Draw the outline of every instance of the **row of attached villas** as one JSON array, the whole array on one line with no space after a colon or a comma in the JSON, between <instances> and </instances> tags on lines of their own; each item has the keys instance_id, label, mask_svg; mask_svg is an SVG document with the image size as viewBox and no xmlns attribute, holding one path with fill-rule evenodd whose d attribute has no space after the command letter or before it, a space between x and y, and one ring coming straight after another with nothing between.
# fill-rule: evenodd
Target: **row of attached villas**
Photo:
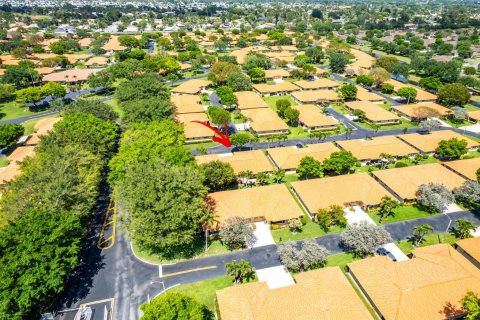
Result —
<instances>
[{"instance_id":1,"label":"row of attached villas","mask_svg":"<svg viewBox=\"0 0 480 320\"><path fill-rule=\"evenodd\" d=\"M353 319L418 320L461 319L465 314L459 301L470 291L480 294L480 237L457 241L457 250L447 244L440 244L414 249L410 260L395 262L386 256L376 256L348 263L346 274L338 267L329 267L295 274L293 284L277 287L270 287L268 282L262 281L229 287L216 292L216 311L218 319L227 320L293 320L326 319L349 320ZM364 297L363 302L359 294Z\"/></svg>"}]
</instances>

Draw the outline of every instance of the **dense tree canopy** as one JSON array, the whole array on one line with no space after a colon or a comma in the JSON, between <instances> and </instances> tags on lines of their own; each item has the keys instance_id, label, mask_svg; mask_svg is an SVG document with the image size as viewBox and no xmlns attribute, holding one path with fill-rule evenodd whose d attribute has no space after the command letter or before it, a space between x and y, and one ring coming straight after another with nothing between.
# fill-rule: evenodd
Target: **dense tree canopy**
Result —
<instances>
[{"instance_id":1,"label":"dense tree canopy","mask_svg":"<svg viewBox=\"0 0 480 320\"><path fill-rule=\"evenodd\" d=\"M178 293L171 293L167 292L167 293L160 295L154 299L148 304L142 304L141 309L143 313L141 320L169 320L173 319L180 320L209 320L213 318L210 311L203 304L188 296Z\"/></svg>"},{"instance_id":2,"label":"dense tree canopy","mask_svg":"<svg viewBox=\"0 0 480 320\"><path fill-rule=\"evenodd\" d=\"M121 83L115 91L115 95L119 102L130 101L142 99L146 99L156 97L163 100L168 100L170 97L170 92L167 87L165 87L163 82L160 76L152 74L145 74L147 75L137 76L132 80Z\"/></svg>"},{"instance_id":3,"label":"dense tree canopy","mask_svg":"<svg viewBox=\"0 0 480 320\"><path fill-rule=\"evenodd\" d=\"M449 159L457 159L468 152L467 144L468 146L467 140L463 139L452 138L447 140L441 140L436 150L436 153L444 158Z\"/></svg>"},{"instance_id":4,"label":"dense tree canopy","mask_svg":"<svg viewBox=\"0 0 480 320\"><path fill-rule=\"evenodd\" d=\"M235 176L234 171L230 163L222 162L218 160L205 163L200 165L200 168L204 175L205 179L204 183L209 187L210 191L214 191L222 188L231 184L235 181Z\"/></svg>"},{"instance_id":5,"label":"dense tree canopy","mask_svg":"<svg viewBox=\"0 0 480 320\"><path fill-rule=\"evenodd\" d=\"M157 97L152 97L150 98L140 99L136 99L131 101L127 101L120 104L120 108L121 108L123 112L122 119L125 123L130 124L140 122L160 121L167 119L172 118L175 110L173 106L169 100L161 99Z\"/></svg>"},{"instance_id":6,"label":"dense tree canopy","mask_svg":"<svg viewBox=\"0 0 480 320\"><path fill-rule=\"evenodd\" d=\"M0 231L0 314L11 319L36 319L41 311L47 311L52 302L52 297L60 293L63 289L64 283L70 275L72 270L77 264L77 256L81 247L81 242L85 229L81 227L80 218L74 212L62 211L49 211L27 210L18 220L3 227Z\"/></svg>"},{"instance_id":7,"label":"dense tree canopy","mask_svg":"<svg viewBox=\"0 0 480 320\"><path fill-rule=\"evenodd\" d=\"M448 84L440 88L438 92L438 101L443 104L447 106L463 106L467 104L471 96L467 88L463 85L458 83Z\"/></svg>"},{"instance_id":8,"label":"dense tree canopy","mask_svg":"<svg viewBox=\"0 0 480 320\"><path fill-rule=\"evenodd\" d=\"M193 157L191 153L182 146L185 139L182 126L170 120L165 120L161 122L154 121L149 123L140 123L132 125L129 129L124 132L120 145L118 153L111 159L109 165L110 169L109 178L109 183L114 184L123 179L126 169L139 162L151 163L159 158L170 164L183 165L192 163Z\"/></svg>"},{"instance_id":9,"label":"dense tree canopy","mask_svg":"<svg viewBox=\"0 0 480 320\"><path fill-rule=\"evenodd\" d=\"M11 147L15 146L17 141L24 133L24 128L22 125L16 124L4 124L0 125L0 148Z\"/></svg>"},{"instance_id":10,"label":"dense tree canopy","mask_svg":"<svg viewBox=\"0 0 480 320\"><path fill-rule=\"evenodd\" d=\"M193 245L198 235L200 223L205 213L204 198L207 193L207 188L202 184L204 179L203 175L192 167L185 167L173 166L161 160L157 160L152 163L133 162L127 169L124 177L118 185L119 196L125 204L125 215L126 227L133 240L141 246L149 249L164 257L185 256L191 253Z\"/></svg>"}]
</instances>

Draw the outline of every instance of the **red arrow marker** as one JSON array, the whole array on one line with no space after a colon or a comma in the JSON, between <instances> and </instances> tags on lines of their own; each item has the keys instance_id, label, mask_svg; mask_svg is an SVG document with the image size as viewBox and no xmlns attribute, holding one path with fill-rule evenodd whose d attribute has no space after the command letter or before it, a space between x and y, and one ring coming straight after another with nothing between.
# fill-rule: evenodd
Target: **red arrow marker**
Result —
<instances>
[{"instance_id":1,"label":"red arrow marker","mask_svg":"<svg viewBox=\"0 0 480 320\"><path fill-rule=\"evenodd\" d=\"M226 134L225 135L220 132L217 128L211 126L207 123L199 121L194 120L193 122L198 123L207 127L212 130L217 134L219 135L219 137L214 135L213 137L212 135L212 140L216 142L220 143L226 147L231 147L231 143L229 139L228 132L227 122L225 122L225 130Z\"/></svg>"}]
</instances>

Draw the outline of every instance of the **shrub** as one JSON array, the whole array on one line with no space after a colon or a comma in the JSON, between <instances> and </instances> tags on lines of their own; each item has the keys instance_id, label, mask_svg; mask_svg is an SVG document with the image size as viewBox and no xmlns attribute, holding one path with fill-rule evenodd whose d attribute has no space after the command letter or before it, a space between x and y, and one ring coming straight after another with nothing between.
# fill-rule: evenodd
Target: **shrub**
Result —
<instances>
[{"instance_id":1,"label":"shrub","mask_svg":"<svg viewBox=\"0 0 480 320\"><path fill-rule=\"evenodd\" d=\"M399 163L398 161L395 165L395 168L399 168L408 167L408 164L404 162L399 161Z\"/></svg>"},{"instance_id":2,"label":"shrub","mask_svg":"<svg viewBox=\"0 0 480 320\"><path fill-rule=\"evenodd\" d=\"M307 223L307 218L304 216L303 215L300 219L300 220L302 224L302 225L306 225Z\"/></svg>"}]
</instances>

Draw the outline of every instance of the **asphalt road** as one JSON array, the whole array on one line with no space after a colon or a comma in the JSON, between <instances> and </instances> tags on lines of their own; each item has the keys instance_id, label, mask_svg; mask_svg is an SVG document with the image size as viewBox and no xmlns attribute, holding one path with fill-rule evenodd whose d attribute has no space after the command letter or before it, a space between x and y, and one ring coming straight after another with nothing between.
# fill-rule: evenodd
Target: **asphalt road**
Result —
<instances>
[{"instance_id":1,"label":"asphalt road","mask_svg":"<svg viewBox=\"0 0 480 320\"><path fill-rule=\"evenodd\" d=\"M167 289L180 284L190 283L225 275L225 264L231 261L244 259L252 263L254 268L259 269L280 265L276 244L272 245L203 258L189 260L175 264L159 266L145 263L137 259L132 253L129 242L123 234L118 233L113 248L101 251L96 246L105 209L98 209L81 261L81 267L78 272L73 275L67 286L67 293L61 302L62 309L76 308L81 304L114 298L114 320L140 319L139 306L162 292L164 287ZM444 214L420 219L404 221L385 225L395 241L409 238L413 227L422 224L427 223L434 227L435 233L444 232L448 224L448 219ZM340 244L340 234L333 234L317 238L316 241L327 248L331 254L342 253L343 249ZM468 220L480 226L480 212L463 211L449 214L453 221L460 218ZM92 305L92 309L97 306L95 319L103 319L104 304L100 302ZM75 312L70 312L56 318L64 320L73 319ZM99 204L99 208L104 208L107 204L108 199Z\"/></svg>"}]
</instances>

